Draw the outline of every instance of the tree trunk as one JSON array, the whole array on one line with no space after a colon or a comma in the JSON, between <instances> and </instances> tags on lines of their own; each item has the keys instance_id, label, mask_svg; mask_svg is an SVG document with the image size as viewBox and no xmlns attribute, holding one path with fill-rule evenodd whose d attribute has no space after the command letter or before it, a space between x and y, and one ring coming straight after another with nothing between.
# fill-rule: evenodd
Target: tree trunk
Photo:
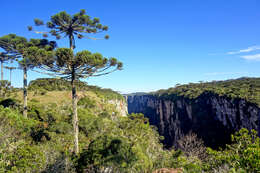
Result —
<instances>
[{"instance_id":1,"label":"tree trunk","mask_svg":"<svg viewBox=\"0 0 260 173\"><path fill-rule=\"evenodd\" d=\"M75 69L76 68L72 67L72 76L71 80L72 92L72 99L73 115L72 121L73 125L74 139L74 153L77 154L78 154L79 150L78 143L78 135L79 131L78 127L78 123L77 106L77 97L76 92L75 79ZM73 52L74 46L74 38L72 32L69 36L70 44L70 48Z\"/></svg>"},{"instance_id":2,"label":"tree trunk","mask_svg":"<svg viewBox=\"0 0 260 173\"><path fill-rule=\"evenodd\" d=\"M23 86L24 84L23 89L23 96L24 100L23 111L23 116L26 117L27 117L27 69L25 66L23 69L24 76L23 77Z\"/></svg>"},{"instance_id":3,"label":"tree trunk","mask_svg":"<svg viewBox=\"0 0 260 173\"><path fill-rule=\"evenodd\" d=\"M11 81L12 77L11 79L12 72L12 69L10 69L10 84L11 86Z\"/></svg>"},{"instance_id":4,"label":"tree trunk","mask_svg":"<svg viewBox=\"0 0 260 173\"><path fill-rule=\"evenodd\" d=\"M1 80L3 80L3 61L1 61Z\"/></svg>"},{"instance_id":5,"label":"tree trunk","mask_svg":"<svg viewBox=\"0 0 260 173\"><path fill-rule=\"evenodd\" d=\"M77 98L75 82L75 70L73 67L72 74L72 78L71 82L72 88L72 98L73 114L73 121L72 119L73 123L74 137L74 153L77 154L78 154L79 150L78 143L78 135L79 131L78 127L78 123L77 106Z\"/></svg>"},{"instance_id":6,"label":"tree trunk","mask_svg":"<svg viewBox=\"0 0 260 173\"><path fill-rule=\"evenodd\" d=\"M74 39L73 34L70 34L69 38L70 42L70 49L73 50L74 49L74 45L73 42L74 44Z\"/></svg>"}]
</instances>

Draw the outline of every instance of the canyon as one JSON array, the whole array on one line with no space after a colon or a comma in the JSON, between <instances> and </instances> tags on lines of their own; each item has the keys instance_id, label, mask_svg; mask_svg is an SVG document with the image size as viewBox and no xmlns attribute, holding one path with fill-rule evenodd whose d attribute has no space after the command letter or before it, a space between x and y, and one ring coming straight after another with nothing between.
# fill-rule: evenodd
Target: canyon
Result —
<instances>
[{"instance_id":1,"label":"canyon","mask_svg":"<svg viewBox=\"0 0 260 173\"><path fill-rule=\"evenodd\" d=\"M190 131L197 134L197 136L203 140L206 146L214 148L224 147L226 143L230 143L231 138L231 134L243 128L259 130L260 114L260 107L256 104L241 98L231 98L226 95L220 95L212 92L204 91L195 98L190 98L176 94L171 94L171 97L165 97L154 94L133 94L125 96L128 106L128 113L143 113L148 119L149 117L150 124L156 126L160 135L164 136L163 144L168 148L177 146L177 141L183 136L189 133Z\"/></svg>"}]
</instances>

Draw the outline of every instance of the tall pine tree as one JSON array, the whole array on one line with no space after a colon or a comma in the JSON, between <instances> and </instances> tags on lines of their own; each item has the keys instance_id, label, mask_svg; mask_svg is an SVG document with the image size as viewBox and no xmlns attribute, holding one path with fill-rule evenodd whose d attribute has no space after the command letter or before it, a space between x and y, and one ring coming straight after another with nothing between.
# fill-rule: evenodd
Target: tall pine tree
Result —
<instances>
[{"instance_id":1,"label":"tall pine tree","mask_svg":"<svg viewBox=\"0 0 260 173\"><path fill-rule=\"evenodd\" d=\"M99 76L107 74L113 72L113 71L122 69L122 63L117 61L117 59L113 58L108 59L103 57L101 54L97 53L93 54L88 51L82 51L75 54L74 50L76 46L75 43L75 38L81 39L84 38L97 40L98 38L90 37L89 35L103 32L108 30L108 27L101 24L99 18L92 18L86 14L85 10L81 10L80 12L73 15L69 15L64 11L54 15L50 17L52 18L46 24L48 31L36 31L32 26L28 26L28 31L33 31L37 33L43 34L44 37L51 35L56 37L56 39L60 39L61 37L65 37L69 38L69 48L61 48L56 51L54 56L53 63L50 63L50 53L45 52L46 54L46 59L45 63L50 65L43 64L42 68L52 72L65 78L70 79L72 88L73 125L74 133L74 152L76 155L79 151L78 142L78 126L77 103L77 96L75 82L81 78L85 78L93 76ZM39 26L44 25L43 21L39 19L34 19L35 26ZM103 38L107 39L110 37L106 34Z\"/></svg>"},{"instance_id":2,"label":"tall pine tree","mask_svg":"<svg viewBox=\"0 0 260 173\"><path fill-rule=\"evenodd\" d=\"M53 50L56 46L56 42L52 41L48 41L47 39L33 39L27 40L26 38L18 36L14 34L10 34L2 37L0 37L0 47L6 51L8 56L12 57L18 60L20 67L23 71L23 97L24 101L23 110L23 116L27 118L27 73L29 69L33 69L35 67L39 65L39 63L37 60L29 58L31 48L36 48L34 47L45 49L43 50L49 51Z\"/></svg>"}]
</instances>

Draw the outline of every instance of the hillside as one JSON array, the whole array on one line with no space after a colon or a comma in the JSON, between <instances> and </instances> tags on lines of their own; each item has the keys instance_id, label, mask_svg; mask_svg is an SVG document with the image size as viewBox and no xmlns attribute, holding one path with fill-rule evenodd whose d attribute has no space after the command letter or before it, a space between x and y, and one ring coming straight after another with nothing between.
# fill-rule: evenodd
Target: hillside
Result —
<instances>
[{"instance_id":1,"label":"hillside","mask_svg":"<svg viewBox=\"0 0 260 173\"><path fill-rule=\"evenodd\" d=\"M181 150L169 149L165 149L162 143L163 137L158 134L157 128L151 125L148 120L143 114L131 114L123 117L116 104L110 100L117 100L124 102L123 97L117 93L108 89L103 89L93 86L89 86L84 83L79 84L81 88L78 94L79 138L80 154L76 155L73 152L73 127L71 121L72 117L71 102L71 94L68 81L60 81L56 79L40 79L32 82L29 87L28 118L24 118L22 114L22 91L18 89L7 88L5 93L0 97L0 172L15 173L86 173L104 173L108 171L118 173L148 173L163 170L173 171L180 170L185 173L217 172L239 170L246 172L252 172L259 171L259 160L260 142L256 135L255 130L250 133L244 129L236 134L232 144L224 150L217 151L209 148L207 152L203 142L193 134L182 137L182 141L190 140Z\"/></svg>"},{"instance_id":2,"label":"hillside","mask_svg":"<svg viewBox=\"0 0 260 173\"><path fill-rule=\"evenodd\" d=\"M39 79L32 81L29 83L29 87L28 89L32 91L38 91L36 92L43 91L71 91L71 86L70 82L65 80L52 78L39 78ZM123 100L124 99L122 95L110 89L104 89L97 86L86 85L88 84L84 82L76 82L77 90L86 92L90 92L95 93L95 94L108 100L111 99Z\"/></svg>"},{"instance_id":3,"label":"hillside","mask_svg":"<svg viewBox=\"0 0 260 173\"><path fill-rule=\"evenodd\" d=\"M72 154L73 148L73 129L71 121L72 110L71 109L71 93L69 90L68 82L55 79L41 79L31 82L29 88L28 111L28 119L22 116L22 90L10 90L8 95L0 99L0 131L0 172L40 172L44 173L61 172L83 172L84 169L93 172L102 169L107 165L113 165L113 170L122 170L127 171L134 170L139 173L142 169L151 170L157 167L157 159L160 155L165 153L167 157L171 155L164 150L162 146L159 142L159 137L157 132L147 124L146 119L141 115L132 115L128 117L122 115L117 106L112 100L118 100L124 103L124 98L117 93L109 89L103 89L93 86L89 86L83 83L78 94L79 99L78 104L79 128L80 132L79 137L80 155L76 157Z\"/></svg>"},{"instance_id":4,"label":"hillside","mask_svg":"<svg viewBox=\"0 0 260 173\"><path fill-rule=\"evenodd\" d=\"M183 85L176 85L176 87L170 88L166 90L160 90L150 94L164 98L168 98L173 99L179 96L184 96L185 98L194 99L198 98L202 93L209 93L216 94L220 96L226 96L234 99L237 98L244 99L252 103L257 103L260 107L260 78L248 78L244 77L246 78L241 78L232 80L220 81L207 82L195 83L191 83Z\"/></svg>"}]
</instances>

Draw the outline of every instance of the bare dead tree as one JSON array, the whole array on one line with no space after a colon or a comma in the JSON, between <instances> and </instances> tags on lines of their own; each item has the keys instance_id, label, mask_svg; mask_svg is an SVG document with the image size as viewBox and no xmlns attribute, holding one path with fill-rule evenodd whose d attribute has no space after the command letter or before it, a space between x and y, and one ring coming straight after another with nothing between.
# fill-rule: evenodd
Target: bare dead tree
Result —
<instances>
[{"instance_id":1,"label":"bare dead tree","mask_svg":"<svg viewBox=\"0 0 260 173\"><path fill-rule=\"evenodd\" d=\"M197 134L194 133L190 131L187 135L182 136L177 142L177 145L178 149L182 150L187 157L196 157L202 160L204 160L205 159L207 155L206 154L206 146L205 148L203 140L197 137Z\"/></svg>"}]
</instances>

